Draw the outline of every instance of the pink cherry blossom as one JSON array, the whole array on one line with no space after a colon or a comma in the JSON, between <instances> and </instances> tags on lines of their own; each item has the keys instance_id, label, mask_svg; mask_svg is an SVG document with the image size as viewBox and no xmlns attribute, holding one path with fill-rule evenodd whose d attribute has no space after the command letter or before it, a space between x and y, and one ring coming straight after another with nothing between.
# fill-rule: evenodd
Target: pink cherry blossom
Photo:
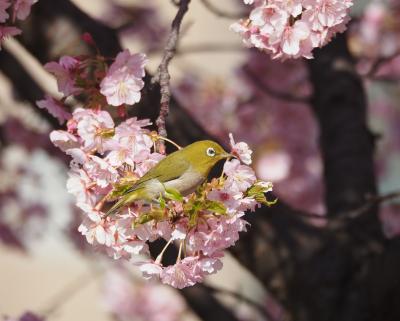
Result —
<instances>
[{"instance_id":1,"label":"pink cherry blossom","mask_svg":"<svg viewBox=\"0 0 400 321\"><path fill-rule=\"evenodd\" d=\"M296 21L293 26L289 26L285 28L282 37L282 52L288 55L296 57L300 53L301 47L301 42L305 40L309 37L310 33L309 28L307 24L301 21ZM306 54L308 53L304 53L304 55Z\"/></svg>"},{"instance_id":2,"label":"pink cherry blossom","mask_svg":"<svg viewBox=\"0 0 400 321\"><path fill-rule=\"evenodd\" d=\"M61 130L55 130L50 133L50 139L55 146L59 148L63 151L65 152L70 149L75 148L79 146L78 138L75 136L65 131Z\"/></svg>"},{"instance_id":3,"label":"pink cherry blossom","mask_svg":"<svg viewBox=\"0 0 400 321\"><path fill-rule=\"evenodd\" d=\"M39 0L16 0L13 8L14 12L14 15L20 20L25 20L29 15L31 10L31 6L37 2Z\"/></svg>"},{"instance_id":4,"label":"pink cherry blossom","mask_svg":"<svg viewBox=\"0 0 400 321\"><path fill-rule=\"evenodd\" d=\"M352 0L305 0L303 5L306 10L304 14L306 19L310 24L313 31L323 31L327 27L333 27L342 24L345 20L348 14L348 10L352 5Z\"/></svg>"},{"instance_id":5,"label":"pink cherry blossom","mask_svg":"<svg viewBox=\"0 0 400 321\"><path fill-rule=\"evenodd\" d=\"M230 28L241 35L246 46L251 47L255 47L268 53L275 59L300 58L298 57L312 58L312 50L317 47L321 47L327 43L335 34L345 30L345 26L349 20L349 8L353 5L352 0L294 0L290 1L278 0L267 0L263 1L258 1L244 2L247 4L253 4L254 7L249 16L249 20L244 20L234 23Z\"/></svg>"},{"instance_id":6,"label":"pink cherry blossom","mask_svg":"<svg viewBox=\"0 0 400 321\"><path fill-rule=\"evenodd\" d=\"M0 23L4 23L9 17L9 15L6 10L10 7L11 4L9 0L0 0ZM1 40L1 36L0 38Z\"/></svg>"},{"instance_id":7,"label":"pink cherry blossom","mask_svg":"<svg viewBox=\"0 0 400 321\"><path fill-rule=\"evenodd\" d=\"M110 141L109 134L110 131L114 130L114 123L108 112L102 111L91 110L79 108L73 112L73 118L76 122L77 126L77 133L81 138L83 142L83 146L86 151L97 151L101 153L105 153L103 152L110 147L105 144Z\"/></svg>"},{"instance_id":8,"label":"pink cherry blossom","mask_svg":"<svg viewBox=\"0 0 400 321\"><path fill-rule=\"evenodd\" d=\"M59 62L49 62L44 66L47 71L51 73L56 77L58 88L58 90L66 96L77 94L82 90L76 86L74 72L79 66L80 62L76 59L72 57L68 56L64 56L60 58Z\"/></svg>"},{"instance_id":9,"label":"pink cherry blossom","mask_svg":"<svg viewBox=\"0 0 400 321\"><path fill-rule=\"evenodd\" d=\"M140 101L141 96L140 91L144 85L143 78L145 74L144 67L147 62L147 60L144 54L131 54L129 50L127 49L117 55L115 62L110 67L105 78L102 81L100 85L100 92L106 97L107 101L110 105L117 106L124 104L132 105Z\"/></svg>"},{"instance_id":10,"label":"pink cherry blossom","mask_svg":"<svg viewBox=\"0 0 400 321\"><path fill-rule=\"evenodd\" d=\"M15 36L21 34L22 31L19 29L15 27L9 26L1 26L0 24L0 50L1 48L1 42L8 37Z\"/></svg>"},{"instance_id":11,"label":"pink cherry blossom","mask_svg":"<svg viewBox=\"0 0 400 321\"><path fill-rule=\"evenodd\" d=\"M131 126L125 123L121 123L116 129L113 139L114 144L111 151L107 157L108 161L114 166L120 166L124 163L133 166L135 162L139 163L148 159L151 152L151 148L154 144L153 141L148 134L141 129L141 124ZM148 126L148 123L144 123L143 126Z\"/></svg>"},{"instance_id":12,"label":"pink cherry blossom","mask_svg":"<svg viewBox=\"0 0 400 321\"><path fill-rule=\"evenodd\" d=\"M173 265L168 267L163 270L161 274L161 283L168 284L176 288L181 289L186 287L191 286L198 282L196 279L197 275L195 274L194 267L197 262L197 258L192 257L188 257Z\"/></svg>"},{"instance_id":13,"label":"pink cherry blossom","mask_svg":"<svg viewBox=\"0 0 400 321\"><path fill-rule=\"evenodd\" d=\"M110 246L114 243L113 229L108 227L105 222L99 221L94 221L86 217L80 226L79 225L78 231L80 232L85 236L88 243L101 245ZM100 215L99 218L100 220Z\"/></svg>"},{"instance_id":14,"label":"pink cherry blossom","mask_svg":"<svg viewBox=\"0 0 400 321\"><path fill-rule=\"evenodd\" d=\"M107 272L104 282L104 304L109 311L120 320L124 321L129 320L164 321L177 321L182 320L182 314L185 308L185 305L180 295L163 285L151 283L144 284L133 279L128 270L122 267Z\"/></svg>"},{"instance_id":15,"label":"pink cherry blossom","mask_svg":"<svg viewBox=\"0 0 400 321\"><path fill-rule=\"evenodd\" d=\"M256 177L254 171L248 166L240 164L238 160L235 159L225 162L224 167L224 172L227 176L227 180L226 185L233 190L241 192L245 191L256 182Z\"/></svg>"},{"instance_id":16,"label":"pink cherry blossom","mask_svg":"<svg viewBox=\"0 0 400 321\"><path fill-rule=\"evenodd\" d=\"M196 267L201 270L202 273L209 274L214 274L218 271L221 270L223 265L220 259L223 255L221 252L210 257L206 257L199 260Z\"/></svg>"},{"instance_id":17,"label":"pink cherry blossom","mask_svg":"<svg viewBox=\"0 0 400 321\"><path fill-rule=\"evenodd\" d=\"M220 202L224 204L228 211L229 212L234 211L238 208L240 204L240 200L243 196L242 193L238 192L238 191L225 188L225 189L218 190L220 189L213 190L208 193L208 199Z\"/></svg>"},{"instance_id":18,"label":"pink cherry blossom","mask_svg":"<svg viewBox=\"0 0 400 321\"><path fill-rule=\"evenodd\" d=\"M232 154L238 157L244 164L249 165L250 165L252 161L251 158L252 151L249 147L247 143L243 142L241 142L235 143L232 133L230 133L229 136Z\"/></svg>"},{"instance_id":19,"label":"pink cherry blossom","mask_svg":"<svg viewBox=\"0 0 400 321\"><path fill-rule=\"evenodd\" d=\"M115 183L118 177L118 174L115 168L111 166L111 165L101 158L93 155L89 155L89 161L84 164L84 168L90 178L95 182L98 187L104 188L108 187L110 184Z\"/></svg>"},{"instance_id":20,"label":"pink cherry blossom","mask_svg":"<svg viewBox=\"0 0 400 321\"><path fill-rule=\"evenodd\" d=\"M142 162L136 165L135 173L139 175L140 177L142 176L152 168L162 159L166 156L158 153L151 153L148 158Z\"/></svg>"},{"instance_id":21,"label":"pink cherry blossom","mask_svg":"<svg viewBox=\"0 0 400 321\"><path fill-rule=\"evenodd\" d=\"M74 166L71 169L68 174L69 178L68 177L66 188L67 186L67 191L71 194L75 196L76 200L76 205L83 210L87 212L94 208L96 200L96 195L92 192L91 187L93 183L92 179L89 177L85 171Z\"/></svg>"},{"instance_id":22,"label":"pink cherry blossom","mask_svg":"<svg viewBox=\"0 0 400 321\"><path fill-rule=\"evenodd\" d=\"M37 101L36 103L39 108L45 109L53 116L58 119L60 125L64 123L64 122L72 117L71 113L68 112L63 104L52 97L48 95L46 95L44 100Z\"/></svg>"},{"instance_id":23,"label":"pink cherry blossom","mask_svg":"<svg viewBox=\"0 0 400 321\"><path fill-rule=\"evenodd\" d=\"M145 279L149 279L158 278L163 270L162 266L161 265L156 263L149 262L147 263L138 264L143 276Z\"/></svg>"}]
</instances>

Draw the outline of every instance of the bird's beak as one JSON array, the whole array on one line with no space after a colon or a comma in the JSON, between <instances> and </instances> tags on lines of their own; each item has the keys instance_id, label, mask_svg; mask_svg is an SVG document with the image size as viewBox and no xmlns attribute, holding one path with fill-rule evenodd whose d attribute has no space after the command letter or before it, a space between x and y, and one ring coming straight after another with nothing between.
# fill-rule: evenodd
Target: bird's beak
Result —
<instances>
[{"instance_id":1,"label":"bird's beak","mask_svg":"<svg viewBox=\"0 0 400 321\"><path fill-rule=\"evenodd\" d=\"M226 152L220 155L222 156L220 157L225 158L231 158L236 157L232 154L230 153L226 153Z\"/></svg>"}]
</instances>

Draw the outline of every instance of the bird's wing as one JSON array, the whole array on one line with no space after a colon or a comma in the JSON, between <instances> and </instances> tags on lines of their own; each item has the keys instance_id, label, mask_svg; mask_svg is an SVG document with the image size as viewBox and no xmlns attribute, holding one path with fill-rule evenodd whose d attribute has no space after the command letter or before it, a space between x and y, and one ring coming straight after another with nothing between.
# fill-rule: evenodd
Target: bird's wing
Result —
<instances>
[{"instance_id":1,"label":"bird's wing","mask_svg":"<svg viewBox=\"0 0 400 321\"><path fill-rule=\"evenodd\" d=\"M185 158L181 157L174 157L165 162L166 158L160 161L155 167L151 169L130 188L126 193L132 192L144 186L142 185L151 179L156 179L162 183L165 183L172 180L179 178L185 172L190 168L190 164Z\"/></svg>"}]
</instances>

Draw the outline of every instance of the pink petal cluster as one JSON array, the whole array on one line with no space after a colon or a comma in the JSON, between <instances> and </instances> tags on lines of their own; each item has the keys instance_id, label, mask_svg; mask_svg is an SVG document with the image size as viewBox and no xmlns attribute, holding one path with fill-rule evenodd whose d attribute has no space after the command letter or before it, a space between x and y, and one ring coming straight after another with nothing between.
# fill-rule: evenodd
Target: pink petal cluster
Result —
<instances>
[{"instance_id":1,"label":"pink petal cluster","mask_svg":"<svg viewBox=\"0 0 400 321\"><path fill-rule=\"evenodd\" d=\"M8 0L0 0L0 23L4 23L9 18L9 14L8 14L7 10L11 5L10 1Z\"/></svg>"},{"instance_id":2,"label":"pink petal cluster","mask_svg":"<svg viewBox=\"0 0 400 321\"><path fill-rule=\"evenodd\" d=\"M1 42L6 38L11 36L15 36L21 34L21 30L13 25L15 23L15 19L24 20L29 16L31 10L31 6L39 0L0 0L0 50L1 48Z\"/></svg>"},{"instance_id":3,"label":"pink petal cluster","mask_svg":"<svg viewBox=\"0 0 400 321\"><path fill-rule=\"evenodd\" d=\"M232 133L230 133L229 136L232 153L232 154L240 159L244 164L249 165L251 164L251 157L252 151L249 147L247 143L243 142L235 143Z\"/></svg>"},{"instance_id":4,"label":"pink petal cluster","mask_svg":"<svg viewBox=\"0 0 400 321\"><path fill-rule=\"evenodd\" d=\"M37 101L36 103L39 108L46 109L53 117L57 118L60 124L62 124L67 120L71 118L71 115L60 102L48 95L46 95L44 100Z\"/></svg>"},{"instance_id":5,"label":"pink petal cluster","mask_svg":"<svg viewBox=\"0 0 400 321\"><path fill-rule=\"evenodd\" d=\"M75 85L76 79L76 74L80 65L80 61L73 57L68 56L64 56L59 59L59 62L49 62L44 66L47 71L51 73L56 77L58 88L58 90L66 96L77 94L82 90Z\"/></svg>"},{"instance_id":6,"label":"pink petal cluster","mask_svg":"<svg viewBox=\"0 0 400 321\"><path fill-rule=\"evenodd\" d=\"M400 38L399 40L400 24L398 22L400 18L400 8L397 1L371 1L366 7L364 13L357 22L351 26L348 41L349 47L352 52L358 59L357 69L362 74L370 74L372 70L374 78L393 79L397 79L400 72L399 56L400 50ZM377 69L375 65L376 61L381 61Z\"/></svg>"},{"instance_id":7,"label":"pink petal cluster","mask_svg":"<svg viewBox=\"0 0 400 321\"><path fill-rule=\"evenodd\" d=\"M140 92L144 85L144 83L142 79L145 75L144 67L147 62L146 56L143 54L131 54L129 50L127 49L118 54L114 62L110 67L105 77L100 84L100 91L106 98L109 105L118 106L125 104L131 105L140 101L141 96Z\"/></svg>"},{"instance_id":8,"label":"pink petal cluster","mask_svg":"<svg viewBox=\"0 0 400 321\"><path fill-rule=\"evenodd\" d=\"M0 25L0 50L1 48L1 42L8 37L16 36L17 35L21 34L22 31L19 28L11 26L4 26Z\"/></svg>"},{"instance_id":9,"label":"pink petal cluster","mask_svg":"<svg viewBox=\"0 0 400 321\"><path fill-rule=\"evenodd\" d=\"M149 321L177 321L181 320L186 306L181 297L170 288L158 284L142 283L132 277L127 270L120 268L108 272L104 281L104 304L109 312L118 317L121 321L137 319Z\"/></svg>"},{"instance_id":10,"label":"pink petal cluster","mask_svg":"<svg viewBox=\"0 0 400 321\"><path fill-rule=\"evenodd\" d=\"M293 0L289 1L281 0L260 0L256 1L243 1L247 4L252 4L254 7L250 14L248 19L234 23L231 27L232 30L240 34L243 38L243 42L249 47L255 47L270 54L273 59L280 59L297 58L302 57L309 58L313 58L312 51L314 48L321 47L328 43L335 34L345 30L345 26L349 19L349 8L353 5L352 0Z\"/></svg>"},{"instance_id":11,"label":"pink petal cluster","mask_svg":"<svg viewBox=\"0 0 400 321\"><path fill-rule=\"evenodd\" d=\"M122 257L134 261L140 268L145 278L159 278L161 282L180 289L202 281L206 275L215 273L222 268L223 251L234 244L239 238L239 233L246 230L247 222L242 218L246 210L254 210L261 202L268 204L263 193L271 191L272 184L257 181L254 171L250 167L236 159L225 162L223 177L204 184L204 191L201 197L196 192L180 199L166 199L163 207L156 203L147 204L140 201L114 215L105 216L102 207L107 198L117 185L130 179L132 183L143 175L163 157L154 151L154 145L151 132L146 127L151 123L147 120L129 119L115 126L108 112L99 110L77 109L67 124L67 131L53 131L50 136L53 143L72 158L67 187L68 191L75 196L77 206L84 211L84 219L78 230L86 237L89 243L104 249L108 254L117 259ZM181 250L174 265L163 266L163 250L155 260L150 259L143 261L138 255L149 255L148 244L160 238L165 239L167 248L172 242L185 249L183 258ZM251 152L245 143L233 143L233 151L249 163ZM192 209L197 199L204 203L194 213ZM146 218L157 211L172 214Z\"/></svg>"},{"instance_id":12,"label":"pink petal cluster","mask_svg":"<svg viewBox=\"0 0 400 321\"><path fill-rule=\"evenodd\" d=\"M118 111L120 115L125 114L125 108L124 104L133 104L139 101L141 97L140 91L144 85L142 78L145 75L144 66L147 61L144 54L131 54L127 49L118 54L116 58L107 71L106 58L99 55L93 56L81 56L77 57L67 56L62 56L58 62L53 61L48 63L44 66L46 70L55 76L59 92L63 94L62 100L56 100L48 96L43 100L37 102L38 107L46 109L62 123L65 120L70 118L67 107L64 103L68 97L80 95L79 100L84 99L84 105L89 108L96 109L106 108L110 105L122 107ZM95 130L98 125L92 124L87 124L87 117L81 123L81 132L88 131L81 136L87 140L87 136L94 134L89 132ZM130 141L129 137L121 138L119 142L114 142L122 145L129 145ZM95 45L94 41L90 34L85 34L83 38L92 45ZM121 148L119 155L115 153L112 156L116 162L118 158L125 157ZM113 127L112 120L110 116L108 122ZM21 2L23 9L27 2ZM0 25L0 35L3 33ZM12 29L7 32L15 32Z\"/></svg>"},{"instance_id":13,"label":"pink petal cluster","mask_svg":"<svg viewBox=\"0 0 400 321\"><path fill-rule=\"evenodd\" d=\"M30 14L32 5L39 1L37 0L16 0L13 8L15 17L20 20L25 20L29 15Z\"/></svg>"}]
</instances>

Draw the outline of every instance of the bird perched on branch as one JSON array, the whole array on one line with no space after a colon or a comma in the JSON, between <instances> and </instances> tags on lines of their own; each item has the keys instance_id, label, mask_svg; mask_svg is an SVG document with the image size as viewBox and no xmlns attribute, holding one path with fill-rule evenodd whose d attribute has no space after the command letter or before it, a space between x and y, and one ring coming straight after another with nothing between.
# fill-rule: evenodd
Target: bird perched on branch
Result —
<instances>
[{"instance_id":1,"label":"bird perched on branch","mask_svg":"<svg viewBox=\"0 0 400 321\"><path fill-rule=\"evenodd\" d=\"M118 212L121 208L139 200L144 200L151 201L156 199L168 189L176 190L183 196L192 193L207 177L210 171L218 161L232 157L232 155L226 152L218 143L208 140L193 143L185 147L170 154L163 159L130 187L124 189L120 198L107 212L106 216Z\"/></svg>"}]
</instances>

